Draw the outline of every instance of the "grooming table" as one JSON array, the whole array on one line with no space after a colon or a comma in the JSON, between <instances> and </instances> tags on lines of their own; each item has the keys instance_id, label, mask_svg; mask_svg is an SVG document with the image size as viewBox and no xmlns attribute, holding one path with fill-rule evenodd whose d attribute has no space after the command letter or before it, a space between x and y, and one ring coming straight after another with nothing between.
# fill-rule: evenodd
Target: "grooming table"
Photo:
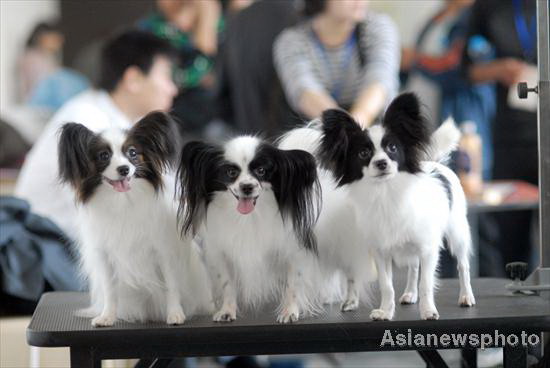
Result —
<instances>
[{"instance_id":1,"label":"grooming table","mask_svg":"<svg viewBox=\"0 0 550 368\"><path fill-rule=\"evenodd\" d=\"M550 331L550 302L537 296L513 295L505 290L506 279L477 279L472 282L478 305L472 308L461 308L457 305L458 293L458 281L454 279L441 280L436 300L441 319L436 321L419 321L418 305L396 306L396 315L393 321L371 321L369 317L371 307L363 306L357 311L342 313L336 305L327 307L324 313L315 317L305 318L294 324L284 325L276 323L273 308L253 315L238 316L237 321L230 323L213 323L210 316L194 317L181 326L168 326L162 323L136 324L117 322L113 328L92 328L89 319L75 316L75 311L89 305L86 293L64 292L47 293L42 296L27 330L27 340L30 345L41 347L70 347L71 366L80 368L99 367L101 359L160 358L195 356L249 355L404 350L417 350L429 366L437 367L446 366L433 346L381 346L382 339L388 329L394 337L399 333L407 334L410 330L413 337L417 334L434 334L438 336L455 333L482 334L516 334L519 338L523 330L528 334ZM505 367L526 367L527 348L520 346L504 346ZM475 345L457 346L452 343L448 346L437 345L437 349L464 349L469 357L469 366L475 366ZM403 289L402 281L396 280L396 293L398 297Z\"/></svg>"}]
</instances>

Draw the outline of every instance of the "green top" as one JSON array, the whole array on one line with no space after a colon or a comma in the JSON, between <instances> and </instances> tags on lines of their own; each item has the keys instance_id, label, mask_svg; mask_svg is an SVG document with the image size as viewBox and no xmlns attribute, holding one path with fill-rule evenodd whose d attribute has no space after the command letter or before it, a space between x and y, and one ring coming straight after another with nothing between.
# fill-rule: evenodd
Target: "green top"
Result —
<instances>
[{"instance_id":1,"label":"green top","mask_svg":"<svg viewBox=\"0 0 550 368\"><path fill-rule=\"evenodd\" d=\"M185 32L173 25L160 13L155 13L150 16L142 20L139 24L140 28L147 30L159 37L166 40L179 51L180 60L182 64L175 68L174 73L174 80L180 89L186 89L198 87L203 77L209 73L214 67L214 58L204 54L195 47L192 40L190 32ZM218 33L221 33L225 27L224 17L220 17L217 27Z\"/></svg>"}]
</instances>

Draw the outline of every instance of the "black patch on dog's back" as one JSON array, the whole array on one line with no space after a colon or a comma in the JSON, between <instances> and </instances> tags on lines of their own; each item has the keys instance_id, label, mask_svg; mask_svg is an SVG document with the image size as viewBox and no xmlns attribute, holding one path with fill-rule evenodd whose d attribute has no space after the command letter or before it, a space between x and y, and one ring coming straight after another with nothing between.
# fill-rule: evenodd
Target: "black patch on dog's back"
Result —
<instances>
[{"instance_id":1,"label":"black patch on dog's back","mask_svg":"<svg viewBox=\"0 0 550 368\"><path fill-rule=\"evenodd\" d=\"M452 208L453 201L453 197L451 185L450 181L440 172L436 170L435 170L433 171L432 171L431 175L440 182L444 189L446 193L449 205L449 208Z\"/></svg>"}]
</instances>

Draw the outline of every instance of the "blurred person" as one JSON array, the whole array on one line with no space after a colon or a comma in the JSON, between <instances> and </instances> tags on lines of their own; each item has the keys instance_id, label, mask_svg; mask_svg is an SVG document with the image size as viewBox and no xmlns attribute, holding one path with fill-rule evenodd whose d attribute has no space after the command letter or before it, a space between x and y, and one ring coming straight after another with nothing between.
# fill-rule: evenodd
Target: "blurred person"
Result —
<instances>
[{"instance_id":1,"label":"blurred person","mask_svg":"<svg viewBox=\"0 0 550 368\"><path fill-rule=\"evenodd\" d=\"M69 122L77 122L96 132L109 128L129 129L138 119L153 110L169 110L177 90L172 80L173 50L168 43L147 32L133 30L125 32L110 40L103 49L101 58L99 88L86 91L73 98L62 107L49 122L24 162L15 190L15 195L28 201L34 213L51 218L69 237L74 240L76 232L76 209L73 193L66 187L60 185L58 180L57 147L58 131L63 124Z\"/></svg>"},{"instance_id":2,"label":"blurred person","mask_svg":"<svg viewBox=\"0 0 550 368\"><path fill-rule=\"evenodd\" d=\"M254 134L261 131L269 136L273 136L279 133L292 122L288 107L284 103L283 93L273 63L273 44L277 36L286 28L296 23L298 14L295 1L278 1L260 0L227 19L226 34L224 42L220 51L218 64L219 76L219 97L220 105L226 110L220 110L222 118L241 134Z\"/></svg>"},{"instance_id":3,"label":"blurred person","mask_svg":"<svg viewBox=\"0 0 550 368\"><path fill-rule=\"evenodd\" d=\"M70 98L88 88L89 84L86 78L72 70L65 68L61 65L61 55L64 42L64 37L59 27L54 23L44 23L37 24L31 33L27 41L25 49L18 66L20 101L34 107L44 108L53 112Z\"/></svg>"},{"instance_id":4,"label":"blurred person","mask_svg":"<svg viewBox=\"0 0 550 368\"><path fill-rule=\"evenodd\" d=\"M537 64L536 11L536 1L512 0L479 0L472 6L468 38L480 35L486 38L495 50L495 59L488 62L476 62L465 49L463 55L465 73L472 83L496 82L496 114L493 126L494 157L492 175L493 179L510 179L523 180L538 185L538 155L536 110L525 109L512 105L509 97L515 95L517 83L521 81L529 71L537 73L533 67ZM505 263L516 261L530 261L530 269L537 263L530 259L532 245L530 235L532 211L517 211L513 212L495 214L500 232L499 247Z\"/></svg>"},{"instance_id":5,"label":"blurred person","mask_svg":"<svg viewBox=\"0 0 550 368\"><path fill-rule=\"evenodd\" d=\"M215 81L213 70L218 47L218 34L223 30L224 26L220 3L216 0L156 0L158 10L138 23L139 27L169 42L178 51L178 66L173 74L179 92L174 102L174 113L182 120L184 130L200 133L208 122L215 118L216 112L213 89Z\"/></svg>"},{"instance_id":6,"label":"blurred person","mask_svg":"<svg viewBox=\"0 0 550 368\"><path fill-rule=\"evenodd\" d=\"M442 8L430 19L420 32L414 48L405 51L401 67L409 72L406 89L416 92L422 96L423 101L436 123L440 123L450 116L459 124L469 121L475 124L483 142L483 175L486 179L490 178L490 171L492 156L491 133L491 124L495 110L495 95L493 83L485 83L472 85L462 73L461 57L464 50L477 60L484 60L492 57L491 50L486 41L479 36L470 38L470 42L466 45L466 37L471 6L475 0L446 0Z\"/></svg>"},{"instance_id":7,"label":"blurred person","mask_svg":"<svg viewBox=\"0 0 550 368\"><path fill-rule=\"evenodd\" d=\"M329 108L340 107L348 110L360 124L366 127L372 123L396 93L399 86L398 74L400 54L397 29L388 16L368 11L368 1L342 0L305 0L304 14L307 18L296 26L286 30L277 38L274 47L275 66L290 105L307 119L318 117L322 111Z\"/></svg>"},{"instance_id":8,"label":"blurred person","mask_svg":"<svg viewBox=\"0 0 550 368\"><path fill-rule=\"evenodd\" d=\"M41 22L32 31L26 43L24 52L19 62L20 98L23 101L28 99L36 84L46 76L54 72L60 66L61 56L61 52L64 41L64 37L57 25L54 23Z\"/></svg>"}]
</instances>

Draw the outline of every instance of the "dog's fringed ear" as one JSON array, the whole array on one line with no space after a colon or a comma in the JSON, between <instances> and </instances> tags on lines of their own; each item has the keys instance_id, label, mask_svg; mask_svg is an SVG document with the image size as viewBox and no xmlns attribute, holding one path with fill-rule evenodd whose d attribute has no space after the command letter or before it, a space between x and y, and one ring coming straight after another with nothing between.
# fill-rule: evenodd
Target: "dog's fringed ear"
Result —
<instances>
[{"instance_id":1,"label":"dog's fringed ear","mask_svg":"<svg viewBox=\"0 0 550 368\"><path fill-rule=\"evenodd\" d=\"M315 159L310 153L300 150L277 150L276 160L277 176L280 181L277 185L273 185L274 193L284 220L286 217L290 217L292 221L294 230L298 239L305 248L317 253L317 243L313 230L319 215L321 208L321 187L318 179Z\"/></svg>"},{"instance_id":2,"label":"dog's fringed ear","mask_svg":"<svg viewBox=\"0 0 550 368\"><path fill-rule=\"evenodd\" d=\"M148 114L136 123L129 132L127 136L131 137L139 144L142 151L147 160L157 167L159 172L164 172L170 168L174 164L180 145L180 135L176 124L174 120L169 114L159 111L155 111Z\"/></svg>"},{"instance_id":3,"label":"dog's fringed ear","mask_svg":"<svg viewBox=\"0 0 550 368\"><path fill-rule=\"evenodd\" d=\"M409 173L416 173L420 171L420 162L425 155L430 142L431 132L432 130L430 124L421 112L421 105L417 96L413 93L403 93L394 99L385 113L382 123L385 128L396 135L405 148L405 162L404 166Z\"/></svg>"},{"instance_id":4,"label":"dog's fringed ear","mask_svg":"<svg viewBox=\"0 0 550 368\"><path fill-rule=\"evenodd\" d=\"M181 151L181 155L177 173L179 193L178 222L180 224L182 234L196 234L199 225L203 219L206 213L206 207L211 198L212 193L215 189L219 190L217 177L218 171L223 161L223 153L220 147L198 141L194 141L186 144Z\"/></svg>"},{"instance_id":5,"label":"dog's fringed ear","mask_svg":"<svg viewBox=\"0 0 550 368\"><path fill-rule=\"evenodd\" d=\"M82 124L74 123L66 123L61 128L58 143L58 170L60 182L67 183L76 188L81 184L81 182L89 177L93 171L94 167L89 152L90 147L96 135Z\"/></svg>"},{"instance_id":6,"label":"dog's fringed ear","mask_svg":"<svg viewBox=\"0 0 550 368\"><path fill-rule=\"evenodd\" d=\"M322 126L323 134L317 154L322 167L331 171L338 181L346 175L347 159L350 152L350 139L352 135L362 134L362 129L354 119L348 113L343 110L337 109L330 109L324 111L322 115Z\"/></svg>"}]
</instances>

